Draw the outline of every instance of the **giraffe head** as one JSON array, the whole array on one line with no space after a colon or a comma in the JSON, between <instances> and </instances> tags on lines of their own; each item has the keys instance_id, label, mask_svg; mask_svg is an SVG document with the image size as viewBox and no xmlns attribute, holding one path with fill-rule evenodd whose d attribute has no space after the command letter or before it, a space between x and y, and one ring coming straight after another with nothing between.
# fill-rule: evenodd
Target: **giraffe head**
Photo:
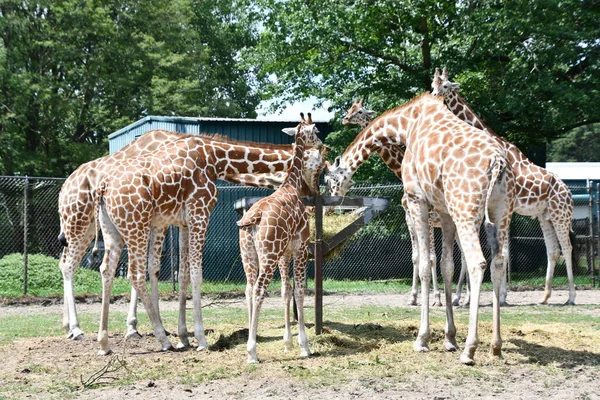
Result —
<instances>
[{"instance_id":1,"label":"giraffe head","mask_svg":"<svg viewBox=\"0 0 600 400\"><path fill-rule=\"evenodd\" d=\"M348 166L344 165L344 161L338 156L332 164L327 163L326 166L325 182L326 186L326 196L344 196L350 189L353 183L351 177L352 175L351 170Z\"/></svg>"},{"instance_id":2,"label":"giraffe head","mask_svg":"<svg viewBox=\"0 0 600 400\"><path fill-rule=\"evenodd\" d=\"M319 178L325 164L325 160L328 150L328 149L325 145L320 148L312 148L304 152L303 174L303 178L311 192L314 194L318 193L319 189Z\"/></svg>"},{"instance_id":3,"label":"giraffe head","mask_svg":"<svg viewBox=\"0 0 600 400\"><path fill-rule=\"evenodd\" d=\"M432 84L432 95L439 96L447 96L453 93L460 87L460 83L455 83L448 80L448 73L446 68L444 68L442 73L440 76L439 68L436 67Z\"/></svg>"},{"instance_id":4,"label":"giraffe head","mask_svg":"<svg viewBox=\"0 0 600 400\"><path fill-rule=\"evenodd\" d=\"M318 137L319 130L317 129L315 124L313 123L311 113L308 113L308 117L306 120L304 117L304 113L300 113L301 117L301 122L294 128L286 128L282 129L283 132L291 136L296 136L301 135L304 139L304 144L305 148L309 148L314 147L319 149L324 145Z\"/></svg>"},{"instance_id":5,"label":"giraffe head","mask_svg":"<svg viewBox=\"0 0 600 400\"><path fill-rule=\"evenodd\" d=\"M363 106L363 99L355 100L351 107L350 107L342 121L342 125L355 124L360 124L364 129L375 116L377 112L368 110Z\"/></svg>"}]
</instances>

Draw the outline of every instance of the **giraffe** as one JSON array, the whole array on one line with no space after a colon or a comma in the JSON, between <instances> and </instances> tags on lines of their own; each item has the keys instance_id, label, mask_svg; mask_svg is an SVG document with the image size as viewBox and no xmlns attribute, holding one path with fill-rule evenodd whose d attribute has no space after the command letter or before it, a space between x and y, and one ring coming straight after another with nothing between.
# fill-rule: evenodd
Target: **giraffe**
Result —
<instances>
[{"instance_id":1,"label":"giraffe","mask_svg":"<svg viewBox=\"0 0 600 400\"><path fill-rule=\"evenodd\" d=\"M545 289L541 304L546 304L551 295L552 285L552 279L557 261L562 251L565 261L569 285L569 296L567 304L574 305L576 296L573 275L572 243L575 237L571 227L573 211L573 201L571 192L567 186L562 180L552 173L530 161L517 147L492 131L473 111L457 91L460 84L448 81L448 69L444 68L441 75L436 67L432 87L432 94L443 96L445 105L462 120L477 128L488 132L493 135L498 144L504 148L515 175L516 198L514 211L518 214L537 218L540 223L544 238L547 252L547 269ZM501 300L505 304L506 294L506 283L504 281ZM462 285L458 285L456 297L460 298L460 290Z\"/></svg>"},{"instance_id":2,"label":"giraffe","mask_svg":"<svg viewBox=\"0 0 600 400\"><path fill-rule=\"evenodd\" d=\"M274 193L254 204L236 224L240 227L239 234L240 250L247 280L246 293L249 321L249 334L247 346L248 363L258 363L256 340L259 313L266 291L278 264L281 270L281 276L288 276L289 258L294 257L294 286L298 315L298 325L299 329L298 342L301 349L301 356L306 357L311 355L305 330L303 308L305 268L308 258L309 228L308 217L301 199L303 159L302 155L305 146L321 146L322 144L315 133L315 127L309 112L307 121L301 113L301 122L296 129L283 130L288 134L295 135L296 148L292 163L288 170L286 179ZM286 352L290 350L292 341L289 320L289 284L284 284L282 290L285 301L285 319L284 344Z\"/></svg>"},{"instance_id":3,"label":"giraffe","mask_svg":"<svg viewBox=\"0 0 600 400\"><path fill-rule=\"evenodd\" d=\"M93 193L102 174L107 173L117 161L126 159L139 154L150 153L165 143L188 137L191 135L161 130L154 130L146 133L117 152L82 165L68 177L61 188L58 207L61 224L61 233L58 240L65 245L59 264L63 275L64 291L64 302L63 325L68 333L67 337L75 340L82 339L84 335L79 326L72 288L72 279L89 244L93 237L92 221ZM152 301L158 310L158 277L162 245L167 229L153 227L151 235L152 239L148 260L148 267L150 274ZM137 331L137 292L132 288L128 312L126 338L136 338L141 337ZM308 149L305 155L307 161L304 172L307 177L311 177L315 174L316 168L322 164L324 155L314 149ZM260 174L246 174L244 185L270 188L272 183L264 181ZM292 157L292 145L277 146L286 160ZM220 135L210 135L202 134L199 136L224 141L229 139ZM223 180L236 182L235 175L226 175ZM288 164L285 159L281 165L274 168L280 170ZM185 300L180 306L180 314L185 312ZM180 264L185 272L184 260ZM184 250L179 254L184 258Z\"/></svg>"},{"instance_id":4,"label":"giraffe","mask_svg":"<svg viewBox=\"0 0 600 400\"><path fill-rule=\"evenodd\" d=\"M63 277L64 297L63 326L67 332L67 337L76 340L83 339L84 333L80 328L77 316L73 291L73 278L76 271L94 234L92 225L93 215L93 194L102 175L107 171L118 161L146 152L151 153L167 141L173 141L186 136L181 134L160 130L155 130L147 133L126 146L117 152L81 165L64 181L59 194L58 208L61 230L59 240L64 246L59 263ZM149 262L151 271L157 273L161 245L166 232L155 228L153 234L154 242L158 244L158 257L155 251L150 252ZM137 321L135 309L130 307L128 312L126 337L135 337L140 336L136 329ZM131 296L131 305L136 303L136 293L132 289ZM153 293L157 292L157 281L152 280ZM158 298L153 299L157 305ZM155 273L151 273L151 277L155 277ZM155 250L156 244L151 247Z\"/></svg>"},{"instance_id":5,"label":"giraffe","mask_svg":"<svg viewBox=\"0 0 600 400\"><path fill-rule=\"evenodd\" d=\"M354 124L358 124L362 130L366 128L377 113L374 111L366 109L363 104L363 99L356 100L348 110L342 121L342 125ZM405 210L405 217L411 238L413 271L413 277L411 293L409 305L417 305L418 285L418 250L411 217L407 210L407 206L403 196L402 206ZM441 223L439 215L435 212L431 210L430 217L430 262L432 270L434 306L442 306L441 297L437 280L435 245L433 227L441 227ZM402 181L401 169L404 152L400 146L392 145L380 146L376 151L384 162L397 177Z\"/></svg>"},{"instance_id":6,"label":"giraffe","mask_svg":"<svg viewBox=\"0 0 600 400\"><path fill-rule=\"evenodd\" d=\"M207 345L202 320L200 293L202 278L202 252L209 216L216 202L217 191L215 181L230 175L250 172L254 173L275 172L290 165L291 159L285 151L275 145L258 147L251 143L231 140L224 142L205 137L190 136L166 143L153 153L140 155L117 162L112 168L110 174L104 174L96 189L95 200L96 219L105 239L105 252L101 268L103 283L102 308L98 338L100 346L99 354L107 354L111 352L108 340L107 325L110 293L118 256L124 244L128 244L128 277L142 301L154 328L154 333L163 350L171 349L172 345L166 336L159 314L149 298L145 284L145 256L149 243L150 228L174 225L182 227L180 235L188 244L184 265L188 265L194 308L194 334L198 342L198 350L206 349ZM180 342L177 347L189 346L185 321L180 320L178 330ZM180 286L186 277L188 273L179 273Z\"/></svg>"},{"instance_id":7,"label":"giraffe","mask_svg":"<svg viewBox=\"0 0 600 400\"><path fill-rule=\"evenodd\" d=\"M442 222L443 246L441 263L446 297L446 320L444 348L450 351L458 350L451 298L451 289L453 269L452 246L457 233L467 263L471 284L472 299L469 312L469 326L465 347L458 360L463 364L472 365L478 344L478 313L481 284L486 263L479 240L480 225L484 221L493 257L491 268L494 291L491 355L501 356L500 314L499 293L505 265L504 260L507 250L507 239L514 198L514 177L504 151L489 134L472 127L459 119L445 107L441 98L426 93L416 97L407 103L387 111L371 122L333 163L325 177L329 194L341 196L349 190L353 173L378 147L386 145L406 145L402 169L407 207L412 219L419 250L419 273L422 288L421 325L413 347L418 352L429 351L429 283L432 277L429 262L429 210L432 206L440 215Z\"/></svg>"}]
</instances>

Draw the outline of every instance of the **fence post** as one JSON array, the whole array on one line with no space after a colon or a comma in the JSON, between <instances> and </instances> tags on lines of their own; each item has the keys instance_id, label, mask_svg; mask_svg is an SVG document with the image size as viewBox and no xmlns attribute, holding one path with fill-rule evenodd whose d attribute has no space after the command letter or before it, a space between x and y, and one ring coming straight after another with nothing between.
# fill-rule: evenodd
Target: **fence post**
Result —
<instances>
[{"instance_id":1,"label":"fence post","mask_svg":"<svg viewBox=\"0 0 600 400\"><path fill-rule=\"evenodd\" d=\"M596 260L595 251L595 243L593 209L594 205L593 192L594 181L589 180L588 183L588 188L587 188L589 199L588 203L589 223L589 238L590 260L592 272L592 283L594 286L595 266L596 268L595 258Z\"/></svg>"},{"instance_id":2,"label":"fence post","mask_svg":"<svg viewBox=\"0 0 600 400\"><path fill-rule=\"evenodd\" d=\"M322 281L323 249L322 235L323 223L323 198L318 192L315 196L315 241L314 264L315 298L315 334L318 335L322 334L322 313L323 291Z\"/></svg>"},{"instance_id":3,"label":"fence post","mask_svg":"<svg viewBox=\"0 0 600 400\"><path fill-rule=\"evenodd\" d=\"M175 254L174 233L175 228L172 226L169 227L170 247L170 260L171 276L173 292L174 294L176 290L175 281L176 283L175 276L175 262L176 258Z\"/></svg>"},{"instance_id":4,"label":"fence post","mask_svg":"<svg viewBox=\"0 0 600 400\"><path fill-rule=\"evenodd\" d=\"M600 253L600 185L596 184L596 201L594 202L596 206L596 235L598 238L598 247L596 247ZM596 260L597 254L591 254L594 259L592 263L592 287L595 288L596 286ZM592 218L592 225L594 224L594 220ZM593 215L593 210L592 213Z\"/></svg>"},{"instance_id":5,"label":"fence post","mask_svg":"<svg viewBox=\"0 0 600 400\"><path fill-rule=\"evenodd\" d=\"M24 264L23 287L23 295L26 296L27 294L28 278L28 187L29 179L26 174L24 181L24 189L23 196L24 194L23 223L23 236L24 240L23 247Z\"/></svg>"}]
</instances>

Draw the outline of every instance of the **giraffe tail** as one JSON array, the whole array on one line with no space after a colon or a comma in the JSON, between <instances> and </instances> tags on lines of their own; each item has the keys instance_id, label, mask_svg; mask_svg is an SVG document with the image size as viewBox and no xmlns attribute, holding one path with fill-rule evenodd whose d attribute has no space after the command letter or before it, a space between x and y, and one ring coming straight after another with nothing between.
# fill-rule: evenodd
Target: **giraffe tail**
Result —
<instances>
[{"instance_id":1,"label":"giraffe tail","mask_svg":"<svg viewBox=\"0 0 600 400\"><path fill-rule=\"evenodd\" d=\"M62 247L68 247L68 243L66 239L65 233L61 231L57 239L58 239L58 241Z\"/></svg>"},{"instance_id":2,"label":"giraffe tail","mask_svg":"<svg viewBox=\"0 0 600 400\"><path fill-rule=\"evenodd\" d=\"M507 165L505 157L496 157L488 169L488 173L491 173L490 182L486 195L485 210L485 220L484 224L486 232L488 246L489 246L491 254L491 258L493 258L499 253L498 233L498 229L497 225L493 223L489 215L490 202L494 189L502 180L504 175L504 171Z\"/></svg>"},{"instance_id":3,"label":"giraffe tail","mask_svg":"<svg viewBox=\"0 0 600 400\"><path fill-rule=\"evenodd\" d=\"M260 221L262 217L262 211L258 208L254 209L252 208L246 212L240 220L235 223L241 228L243 228L257 225Z\"/></svg>"},{"instance_id":4,"label":"giraffe tail","mask_svg":"<svg viewBox=\"0 0 600 400\"><path fill-rule=\"evenodd\" d=\"M96 257L98 252L99 232L99 215L101 208L104 203L103 199L104 193L106 188L105 188L104 184L99 184L96 190L96 195L94 201L94 211L95 237L94 246L92 250L92 257Z\"/></svg>"}]
</instances>

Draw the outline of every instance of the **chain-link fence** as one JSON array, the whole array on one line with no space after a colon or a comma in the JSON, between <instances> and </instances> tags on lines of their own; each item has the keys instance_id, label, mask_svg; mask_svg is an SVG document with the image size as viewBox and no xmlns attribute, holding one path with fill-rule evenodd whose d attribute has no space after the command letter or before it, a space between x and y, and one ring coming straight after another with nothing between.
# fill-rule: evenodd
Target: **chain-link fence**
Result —
<instances>
[{"instance_id":1,"label":"chain-link fence","mask_svg":"<svg viewBox=\"0 0 600 400\"><path fill-rule=\"evenodd\" d=\"M403 187L399 184L382 186L357 186L347 195L352 196L385 197L390 199L390 207L371 221L326 258L323 269L324 287L325 292L352 290L359 291L373 291L398 290L409 285L412 278L411 243L400 202ZM64 179L21 177L0 177L0 277L7 274L5 268L17 268L19 276L20 294L42 295L61 294L62 289L27 290L34 286L29 277L38 264L32 265L30 255L42 254L53 258L56 265L62 249L57 240L60 230L57 208L58 194ZM219 200L212 214L203 259L205 283L219 283L214 290L242 289L245 278L239 254L237 220L241 217L234 209L234 202L243 197L267 195L272 191L220 183L219 188ZM594 286L598 272L598 198L599 186L591 182L587 187L572 187L576 207L573 226L577 239L574 245L574 271L577 287ZM547 258L543 237L538 220L515 215L511 227L509 281L512 286L542 287L545 279ZM160 270L161 292L177 291L178 251L178 228L171 228L164 243ZM98 271L103 248L100 241L100 255L93 259L90 246L80 265L81 269ZM567 284L565 264L561 258L554 273L554 284L561 286ZM127 252L125 247L119 263L118 276L126 277L127 263ZM460 271L460 253L455 246L455 281ZM0 296L8 296L6 287L8 278L0 278ZM441 234L436 230L436 252L441 256ZM308 276L312 279L313 263L308 265ZM81 294L92 289L78 289L76 284L75 291ZM101 285L99 275L96 284ZM489 273L484 279L489 281Z\"/></svg>"}]
</instances>

